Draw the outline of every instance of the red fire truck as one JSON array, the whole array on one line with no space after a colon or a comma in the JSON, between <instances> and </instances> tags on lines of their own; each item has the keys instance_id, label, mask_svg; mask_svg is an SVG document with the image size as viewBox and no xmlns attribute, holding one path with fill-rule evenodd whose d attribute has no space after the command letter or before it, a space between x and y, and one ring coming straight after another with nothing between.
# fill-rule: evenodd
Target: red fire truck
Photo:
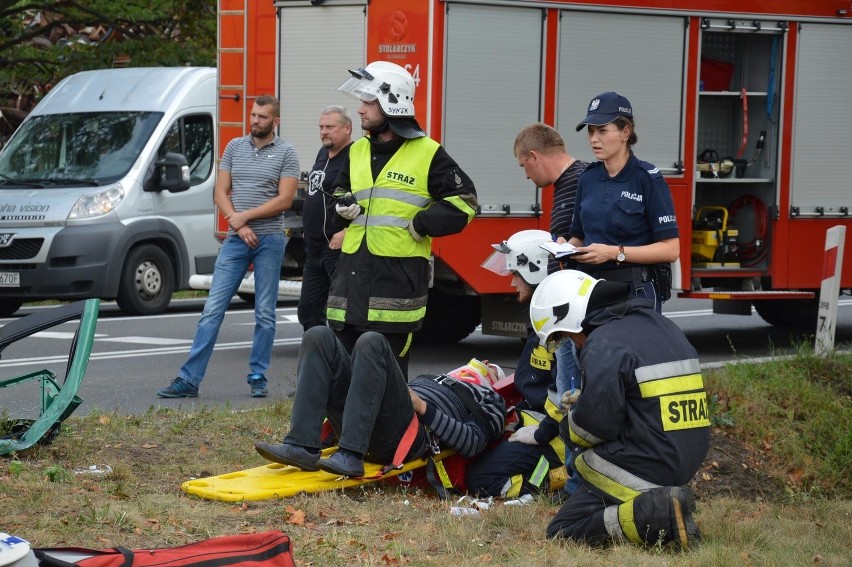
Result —
<instances>
[{"instance_id":1,"label":"red fire truck","mask_svg":"<svg viewBox=\"0 0 852 567\"><path fill-rule=\"evenodd\" d=\"M416 111L420 124L449 151L476 183L481 210L460 235L434 239L434 277L423 335L457 341L481 323L485 334L524 334L527 316L515 306L508 281L479 267L493 244L522 229L547 228L553 191L535 187L523 174L511 152L515 134L526 124L540 120L561 130L571 155L592 160L585 133L573 131L593 94L614 89L630 98L637 116L637 155L662 169L673 194L681 237L680 259L674 266L674 286L680 297L713 299L715 312L750 314L752 305L771 325L815 324L826 230L835 225L849 226L852 132L852 2L835 0L604 0L596 3L560 0L219 0L219 144L248 131L249 110L256 95L273 92L282 100L282 137L295 145L306 170L320 146L317 123L320 110L330 104L357 104L334 89L348 76L346 70L384 59L406 67L417 81ZM840 288L852 289L852 247L847 247ZM287 263L297 269L301 243L292 238ZM298 294L298 284L283 283L282 290Z\"/></svg>"}]
</instances>

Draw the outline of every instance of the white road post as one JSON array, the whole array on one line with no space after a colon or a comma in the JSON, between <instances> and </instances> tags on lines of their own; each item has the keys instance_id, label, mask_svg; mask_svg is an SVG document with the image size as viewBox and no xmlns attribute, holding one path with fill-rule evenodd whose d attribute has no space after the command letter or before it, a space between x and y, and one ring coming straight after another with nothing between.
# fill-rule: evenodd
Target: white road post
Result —
<instances>
[{"instance_id":1,"label":"white road post","mask_svg":"<svg viewBox=\"0 0 852 567\"><path fill-rule=\"evenodd\" d=\"M834 345L840 284L842 269L846 226L838 225L826 230L825 250L823 268L823 275L820 292L818 316L815 343L815 354L819 356L825 356L834 350Z\"/></svg>"}]
</instances>

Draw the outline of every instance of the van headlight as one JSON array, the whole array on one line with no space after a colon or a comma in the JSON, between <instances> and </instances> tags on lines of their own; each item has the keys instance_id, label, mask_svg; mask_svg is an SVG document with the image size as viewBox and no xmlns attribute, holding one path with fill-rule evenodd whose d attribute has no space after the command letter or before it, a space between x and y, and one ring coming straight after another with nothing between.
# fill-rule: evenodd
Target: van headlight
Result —
<instances>
[{"instance_id":1,"label":"van headlight","mask_svg":"<svg viewBox=\"0 0 852 567\"><path fill-rule=\"evenodd\" d=\"M98 217L109 213L114 210L124 197L125 193L123 188L119 183L110 188L81 196L73 206L68 218L71 219L80 219Z\"/></svg>"}]
</instances>

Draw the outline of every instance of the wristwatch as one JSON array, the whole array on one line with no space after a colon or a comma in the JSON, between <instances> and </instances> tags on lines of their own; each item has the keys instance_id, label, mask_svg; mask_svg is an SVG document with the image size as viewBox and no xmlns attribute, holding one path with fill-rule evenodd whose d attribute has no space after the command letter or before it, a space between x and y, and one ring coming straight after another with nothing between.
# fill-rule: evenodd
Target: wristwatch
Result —
<instances>
[{"instance_id":1,"label":"wristwatch","mask_svg":"<svg viewBox=\"0 0 852 567\"><path fill-rule=\"evenodd\" d=\"M620 264L626 260L626 256L625 254L623 245L619 245L618 248L618 252L616 256L616 264L620 265Z\"/></svg>"}]
</instances>

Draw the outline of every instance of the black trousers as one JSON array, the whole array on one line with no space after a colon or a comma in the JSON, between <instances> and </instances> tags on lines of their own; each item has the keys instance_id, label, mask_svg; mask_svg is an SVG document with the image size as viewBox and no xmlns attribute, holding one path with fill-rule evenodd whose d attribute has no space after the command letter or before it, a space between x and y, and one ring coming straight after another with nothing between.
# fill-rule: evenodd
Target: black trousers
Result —
<instances>
[{"instance_id":1,"label":"black trousers","mask_svg":"<svg viewBox=\"0 0 852 567\"><path fill-rule=\"evenodd\" d=\"M578 542L584 542L590 545L604 545L612 541L605 524L604 517L604 510L609 506L617 505L621 502L613 498L601 496L591 491L587 483L583 480L579 487L561 507L551 521L547 528L547 538L561 537Z\"/></svg>"},{"instance_id":2,"label":"black trousers","mask_svg":"<svg viewBox=\"0 0 852 567\"><path fill-rule=\"evenodd\" d=\"M551 467L563 466L555 451L548 445L532 445L504 440L496 446L488 450L469 465L465 477L465 485L470 493L479 496L489 496L500 497L505 486L514 476L520 475L524 478L519 495L535 493L548 487L545 483L537 487L528 482L530 476L534 471L542 456L547 459Z\"/></svg>"},{"instance_id":3,"label":"black trousers","mask_svg":"<svg viewBox=\"0 0 852 567\"><path fill-rule=\"evenodd\" d=\"M327 247L320 253L308 253L303 272L302 286L297 309L298 319L305 332L312 327L326 324L326 309L331 277L341 253L339 249L334 250Z\"/></svg>"},{"instance_id":4,"label":"black trousers","mask_svg":"<svg viewBox=\"0 0 852 567\"><path fill-rule=\"evenodd\" d=\"M411 333L381 333L387 341L395 357L395 360L406 380L408 380L408 367L409 355L411 348L410 340L413 334ZM367 331L360 331L350 325L345 325L343 329L335 332L338 338L344 346L347 351L352 353L359 338Z\"/></svg>"},{"instance_id":5,"label":"black trousers","mask_svg":"<svg viewBox=\"0 0 852 567\"><path fill-rule=\"evenodd\" d=\"M320 437L324 416L328 418L338 438L340 447L363 454L369 462L390 463L402 437L415 414L406 381L396 361L396 357L385 338L379 333L367 332L358 337L350 355L331 329L321 325L308 330L303 337L297 367L297 386L291 420L291 429L283 441L311 448L320 448ZM409 455L420 456L426 448L426 432L421 425Z\"/></svg>"}]
</instances>

